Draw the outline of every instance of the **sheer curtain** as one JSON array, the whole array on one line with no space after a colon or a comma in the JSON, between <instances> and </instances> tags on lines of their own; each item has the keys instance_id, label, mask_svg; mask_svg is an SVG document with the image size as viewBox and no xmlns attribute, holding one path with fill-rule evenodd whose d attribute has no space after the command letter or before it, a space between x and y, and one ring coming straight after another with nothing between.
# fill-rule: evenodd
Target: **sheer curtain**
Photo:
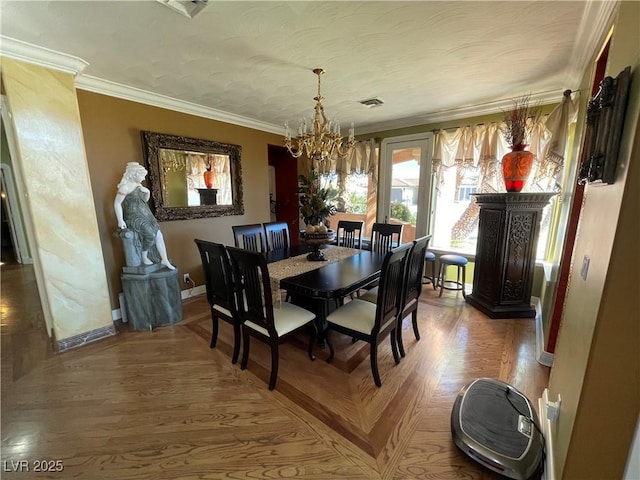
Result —
<instances>
[{"instance_id":1,"label":"sheer curtain","mask_svg":"<svg viewBox=\"0 0 640 480\"><path fill-rule=\"evenodd\" d=\"M217 203L220 205L227 205L232 203L230 165L229 157L225 155L193 153L188 153L186 157L187 180L189 201L189 205L200 205L200 197L197 188L206 188L204 181L204 173L209 165L214 172L213 188L218 189L217 196Z\"/></svg>"},{"instance_id":2,"label":"sheer curtain","mask_svg":"<svg viewBox=\"0 0 640 480\"><path fill-rule=\"evenodd\" d=\"M375 175L374 179L377 181L377 166L376 141L372 138L364 141L357 141L352 149L344 156L338 156L327 159L321 162L317 162L314 166L321 175L336 174L343 177L352 174L371 174Z\"/></svg>"},{"instance_id":3,"label":"sheer curtain","mask_svg":"<svg viewBox=\"0 0 640 480\"><path fill-rule=\"evenodd\" d=\"M347 177L351 175L371 175L373 185L377 188L377 184L378 162L375 139L372 138L367 140L357 142L347 155L331 158L322 162L318 162L315 167L321 175L337 175L338 197L343 200L346 191Z\"/></svg>"}]
</instances>

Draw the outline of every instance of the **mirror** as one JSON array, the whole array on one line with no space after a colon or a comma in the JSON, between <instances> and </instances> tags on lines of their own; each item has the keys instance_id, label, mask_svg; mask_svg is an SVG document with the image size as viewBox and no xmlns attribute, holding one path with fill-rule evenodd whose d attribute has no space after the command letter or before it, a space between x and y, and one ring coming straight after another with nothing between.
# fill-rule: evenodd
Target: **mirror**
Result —
<instances>
[{"instance_id":1,"label":"mirror","mask_svg":"<svg viewBox=\"0 0 640 480\"><path fill-rule=\"evenodd\" d=\"M237 145L152 132L141 131L143 149L151 189L150 207L159 221L189 219L243 214L241 163L241 147Z\"/></svg>"}]
</instances>

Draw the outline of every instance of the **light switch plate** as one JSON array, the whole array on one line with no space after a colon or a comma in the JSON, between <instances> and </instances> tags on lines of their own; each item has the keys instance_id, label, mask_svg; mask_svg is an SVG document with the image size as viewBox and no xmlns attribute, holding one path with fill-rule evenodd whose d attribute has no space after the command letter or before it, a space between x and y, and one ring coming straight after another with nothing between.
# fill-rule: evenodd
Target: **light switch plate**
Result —
<instances>
[{"instance_id":1,"label":"light switch plate","mask_svg":"<svg viewBox=\"0 0 640 480\"><path fill-rule=\"evenodd\" d=\"M589 271L590 257L586 255L583 257L583 261L581 270L580 274L583 280L587 281L588 269Z\"/></svg>"}]
</instances>

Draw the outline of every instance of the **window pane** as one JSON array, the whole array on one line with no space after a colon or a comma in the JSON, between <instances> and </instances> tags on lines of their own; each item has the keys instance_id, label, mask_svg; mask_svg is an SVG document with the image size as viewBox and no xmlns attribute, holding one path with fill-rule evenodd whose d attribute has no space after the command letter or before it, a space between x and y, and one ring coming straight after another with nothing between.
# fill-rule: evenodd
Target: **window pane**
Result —
<instances>
[{"instance_id":1,"label":"window pane","mask_svg":"<svg viewBox=\"0 0 640 480\"><path fill-rule=\"evenodd\" d=\"M443 181L436 192L435 210L432 245L436 248L458 251L462 253L475 254L477 241L479 209L470 194L478 192L478 169L452 167L444 170ZM549 204L542 212L536 255L536 259L540 261L545 260L547 246L553 208L557 197L553 197Z\"/></svg>"},{"instance_id":2,"label":"window pane","mask_svg":"<svg viewBox=\"0 0 640 480\"><path fill-rule=\"evenodd\" d=\"M416 219L418 207L418 193L420 173L419 154L418 150L418 160L413 159L392 164L392 179L390 199L390 215L389 222L392 223L404 224L403 233L403 242L413 241L416 237L415 233ZM396 154L401 157L404 152L412 154L415 149L403 149L394 151L394 161Z\"/></svg>"},{"instance_id":3,"label":"window pane","mask_svg":"<svg viewBox=\"0 0 640 480\"><path fill-rule=\"evenodd\" d=\"M468 167L452 167L444 170L443 175L443 180L436 191L434 223L432 245L437 248L453 250L471 254L475 253L477 238L477 206L472 200L471 194L477 191L479 169Z\"/></svg>"},{"instance_id":4,"label":"window pane","mask_svg":"<svg viewBox=\"0 0 640 480\"><path fill-rule=\"evenodd\" d=\"M542 261L546 260L547 248L551 224L552 216L557 199L557 195L550 200L549 204L543 209L541 217L536 256L536 259Z\"/></svg>"},{"instance_id":5,"label":"window pane","mask_svg":"<svg viewBox=\"0 0 640 480\"><path fill-rule=\"evenodd\" d=\"M365 222L365 237L368 237L376 217L376 186L372 183L372 179L370 175L360 174L345 175L343 183L343 190L340 189L337 174L329 174L321 176L321 186L326 187L330 186L338 190L337 213L330 218L330 224L331 228L335 228L339 220L357 221L361 221Z\"/></svg>"}]
</instances>

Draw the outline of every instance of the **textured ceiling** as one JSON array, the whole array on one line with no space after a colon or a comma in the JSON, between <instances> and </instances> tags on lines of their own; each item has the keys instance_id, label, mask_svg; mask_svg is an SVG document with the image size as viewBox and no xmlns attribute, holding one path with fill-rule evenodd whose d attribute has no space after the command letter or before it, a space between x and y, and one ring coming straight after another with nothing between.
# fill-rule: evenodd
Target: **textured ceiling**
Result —
<instances>
[{"instance_id":1,"label":"textured ceiling","mask_svg":"<svg viewBox=\"0 0 640 480\"><path fill-rule=\"evenodd\" d=\"M424 123L438 115L455 118L455 113L473 106L490 105L530 92L536 97L559 100L564 89L575 88L584 65L576 64L577 43L588 26L583 24L588 2L541 1L475 2L448 1L410 2L226 2L213 0L191 20L154 1L15 1L0 1L1 35L83 59L89 64L79 78L92 77L136 88L281 127L287 119L294 128L302 116L311 117L318 80L311 70L317 66L327 70L321 82L327 115L340 121L344 130L353 121L358 132ZM368 109L357 102L376 96L384 101L384 106Z\"/></svg>"}]
</instances>

